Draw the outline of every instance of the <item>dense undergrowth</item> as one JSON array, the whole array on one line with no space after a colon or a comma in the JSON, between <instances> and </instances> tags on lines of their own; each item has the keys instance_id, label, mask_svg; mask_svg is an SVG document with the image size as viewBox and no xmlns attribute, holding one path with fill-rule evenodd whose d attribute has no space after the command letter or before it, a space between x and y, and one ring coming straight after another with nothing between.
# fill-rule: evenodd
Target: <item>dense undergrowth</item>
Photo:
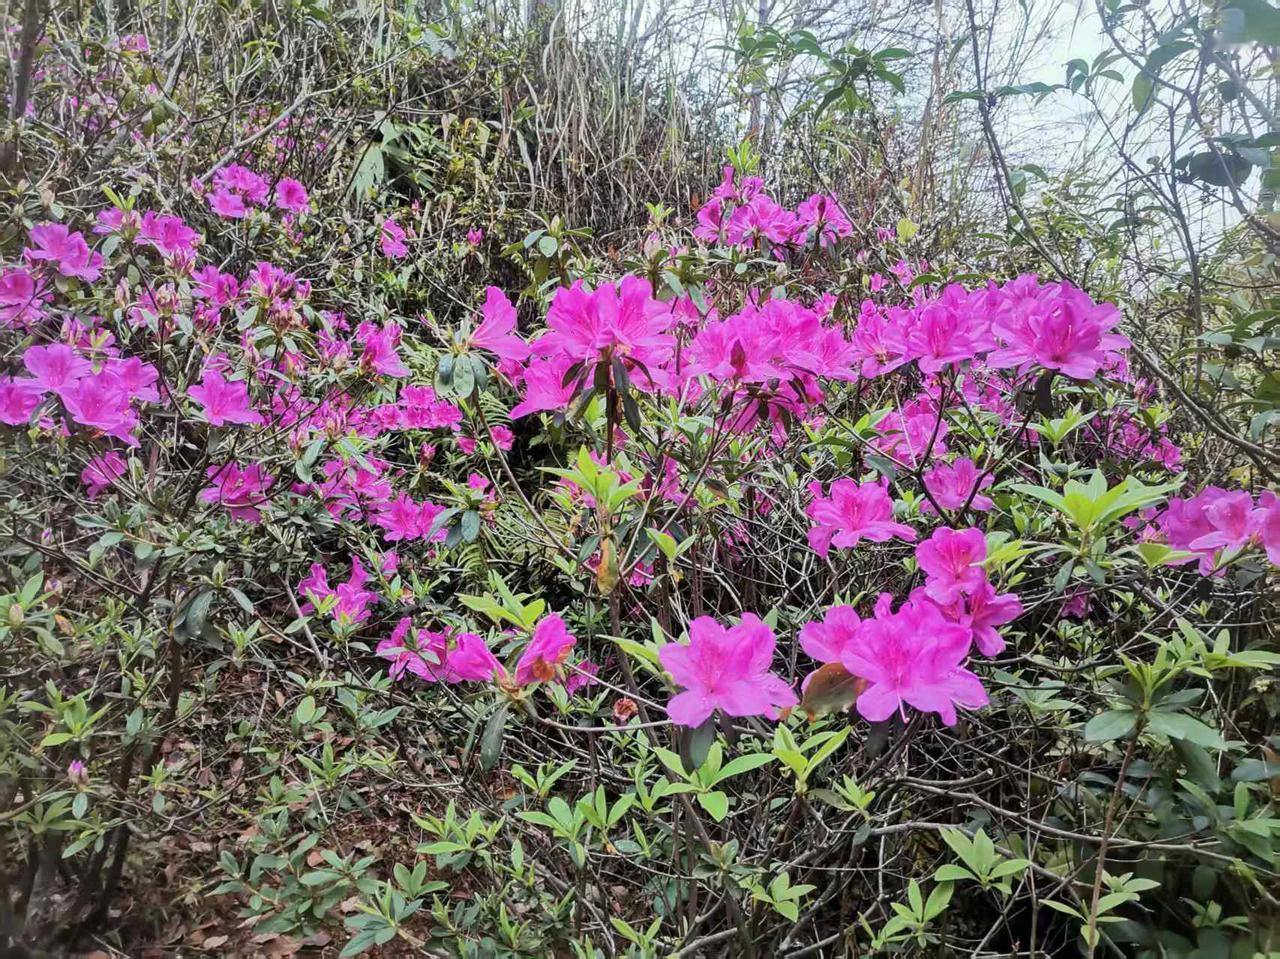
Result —
<instances>
[{"instance_id":1,"label":"dense undergrowth","mask_svg":"<svg viewBox=\"0 0 1280 959\"><path fill-rule=\"evenodd\" d=\"M1154 13L1106 7L1114 55L1068 65L1065 84L989 87L978 56L974 89L929 90L931 151L915 150L905 95L912 52L883 43L832 52L809 32L739 31L732 92L748 95L751 135L743 142L710 90L657 84L643 61L562 29L551 5L525 29L498 31L490 13L228 4L106 14L28 3L10 7L11 127L0 158L6 185L0 278L0 946L104 955L817 956L825 955L1239 957L1277 955L1276 591L1280 528L1276 448L1274 134L1228 133L1236 108L1255 122L1275 88L1251 59L1278 27L1274 7L1244 2L1151 36ZM1006 159L992 112L1019 97L1097 94L1127 57L1138 61L1131 111L1199 116L1201 139L1147 170L1118 145L1127 209L1080 177ZM981 139L995 182L933 168L946 122ZM1212 202L1237 213L1211 250L1191 222ZM768 80L808 64L813 90L784 89L766 123Z\"/></svg>"}]
</instances>

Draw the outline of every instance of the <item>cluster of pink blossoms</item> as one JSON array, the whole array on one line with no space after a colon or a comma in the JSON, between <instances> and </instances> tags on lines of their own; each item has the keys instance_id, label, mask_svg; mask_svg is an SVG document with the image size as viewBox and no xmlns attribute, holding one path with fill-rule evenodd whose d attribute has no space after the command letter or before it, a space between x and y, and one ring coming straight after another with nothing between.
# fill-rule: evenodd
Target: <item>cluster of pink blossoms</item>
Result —
<instances>
[{"instance_id":1,"label":"cluster of pink blossoms","mask_svg":"<svg viewBox=\"0 0 1280 959\"><path fill-rule=\"evenodd\" d=\"M1012 622L1024 611L1016 595L996 593L983 567L987 545L982 530L941 528L916 548L916 559L926 579L895 611L891 594L880 595L872 617L864 621L851 606L832 606L821 621L805 624L798 635L802 650L823 664L837 664L865 684L857 699L858 712L869 721L882 721L906 706L938 714L948 726L957 722L956 708L978 708L989 701L978 677L964 665L974 647L985 656L998 655L1006 646L996 627ZM727 629L706 616L691 623L688 644L668 643L658 653L663 666L682 689L668 704L668 716L678 725L699 726L718 709L731 716L763 715L775 719L781 710L798 702L790 685L770 669L776 645L773 632L754 615L746 614L739 625Z\"/></svg>"},{"instance_id":2,"label":"cluster of pink blossoms","mask_svg":"<svg viewBox=\"0 0 1280 959\"><path fill-rule=\"evenodd\" d=\"M390 661L389 672L393 679L401 679L407 672L425 681L453 684L467 681L496 683L510 690L561 679L570 695L583 687L595 683L596 666L588 662L569 668L568 659L577 641L558 614L549 614L536 623L516 663L513 676L491 650L484 638L474 633L413 629L410 616L402 618L388 637L379 642L376 654Z\"/></svg>"},{"instance_id":3,"label":"cluster of pink blossoms","mask_svg":"<svg viewBox=\"0 0 1280 959\"><path fill-rule=\"evenodd\" d=\"M1161 539L1174 549L1195 554L1184 562L1197 560L1201 575L1223 575L1225 571L1225 554L1238 552L1261 545L1271 565L1280 565L1280 496L1270 490L1263 491L1256 500L1247 491L1230 491L1211 485L1190 498L1170 500L1165 509L1147 514L1148 521L1154 523L1154 529L1148 529L1145 534L1148 539Z\"/></svg>"},{"instance_id":4,"label":"cluster of pink blossoms","mask_svg":"<svg viewBox=\"0 0 1280 959\"><path fill-rule=\"evenodd\" d=\"M291 214L307 213L310 208L309 196L303 184L293 178L281 178L272 186L265 177L240 164L228 164L214 173L213 186L206 199L211 210L220 217L227 219L243 219L255 208L265 207L273 198L275 208Z\"/></svg>"},{"instance_id":5,"label":"cluster of pink blossoms","mask_svg":"<svg viewBox=\"0 0 1280 959\"><path fill-rule=\"evenodd\" d=\"M832 194L815 194L800 204L794 212L784 208L765 193L763 181L756 177L746 177L740 184L735 182L735 170L727 165L723 170L723 179L698 212L694 236L703 243L773 250L789 245L802 246L813 242L824 248L853 234L853 228L838 199Z\"/></svg>"},{"instance_id":6,"label":"cluster of pink blossoms","mask_svg":"<svg viewBox=\"0 0 1280 959\"><path fill-rule=\"evenodd\" d=\"M131 446L140 445L133 433L140 422L134 403L153 403L159 400L156 368L135 357L122 358L107 345L91 354L67 343L56 343L30 345L23 355L23 364L30 376L0 377L0 423L17 426L27 425L51 395L60 401L45 425L69 430L73 423L94 433L115 438Z\"/></svg>"}]
</instances>

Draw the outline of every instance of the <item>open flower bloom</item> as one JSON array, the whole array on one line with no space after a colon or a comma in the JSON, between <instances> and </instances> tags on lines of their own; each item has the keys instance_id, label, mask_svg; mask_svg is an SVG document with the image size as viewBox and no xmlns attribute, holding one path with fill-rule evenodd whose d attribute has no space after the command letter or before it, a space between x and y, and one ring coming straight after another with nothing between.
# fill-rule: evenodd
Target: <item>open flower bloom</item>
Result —
<instances>
[{"instance_id":1,"label":"open flower bloom","mask_svg":"<svg viewBox=\"0 0 1280 959\"><path fill-rule=\"evenodd\" d=\"M885 542L895 537L914 542L917 534L909 525L893 521L893 504L889 497L887 480L859 484L851 479L840 479L831 484L829 497L823 497L821 484L815 482L808 487L815 497L805 511L816 525L807 532L808 544L821 556L827 556L831 546L851 549L864 539L873 542Z\"/></svg>"},{"instance_id":2,"label":"open flower bloom","mask_svg":"<svg viewBox=\"0 0 1280 959\"><path fill-rule=\"evenodd\" d=\"M775 719L780 709L796 705L798 700L790 685L769 669L777 643L772 630L756 616L748 613L739 625L727 628L705 615L690 623L689 644L669 643L659 650L660 662L677 684L685 689L670 700L666 710L672 722L689 727L701 726L717 708L732 716L764 715Z\"/></svg>"},{"instance_id":3,"label":"open flower bloom","mask_svg":"<svg viewBox=\"0 0 1280 959\"><path fill-rule=\"evenodd\" d=\"M1261 515L1258 522L1259 536L1270 563L1280 566L1280 496L1270 490L1261 492L1258 501Z\"/></svg>"},{"instance_id":4,"label":"open flower bloom","mask_svg":"<svg viewBox=\"0 0 1280 959\"><path fill-rule=\"evenodd\" d=\"M989 497L980 495L979 491L991 487L994 478L988 473L981 473L970 458L960 458L951 463L942 463L927 471L923 476L925 486L933 500L943 509L956 510L968 507L976 511L989 511L993 506L993 502ZM935 512L933 504L927 499L920 505L923 512Z\"/></svg>"},{"instance_id":5,"label":"open flower bloom","mask_svg":"<svg viewBox=\"0 0 1280 959\"><path fill-rule=\"evenodd\" d=\"M188 396L200 403L203 408L206 420L212 425L217 426L228 424L261 424L263 420L260 414L251 407L247 384L243 381L229 381L217 370L206 370L200 383L188 388Z\"/></svg>"},{"instance_id":6,"label":"open flower bloom","mask_svg":"<svg viewBox=\"0 0 1280 959\"><path fill-rule=\"evenodd\" d=\"M501 360L523 362L529 357L530 348L515 332L517 318L516 311L504 293L496 287L486 287L486 298L482 308L483 320L471 335L469 342L472 347L492 352Z\"/></svg>"},{"instance_id":7,"label":"open flower bloom","mask_svg":"<svg viewBox=\"0 0 1280 959\"><path fill-rule=\"evenodd\" d=\"M1023 614L1024 610L1020 599L1013 593L998 594L990 584L984 581L977 589L949 605L940 607L945 617L950 621L966 627L970 630L972 642L984 656L995 656L1003 651L1007 644L995 627L1012 622ZM912 595L912 600L930 602L923 590L915 590Z\"/></svg>"},{"instance_id":8,"label":"open flower bloom","mask_svg":"<svg viewBox=\"0 0 1280 959\"><path fill-rule=\"evenodd\" d=\"M524 372L524 399L512 408L509 415L512 420L538 412L567 410L575 394L574 383L564 383L565 378L574 362L568 356L546 359L532 359Z\"/></svg>"},{"instance_id":9,"label":"open flower bloom","mask_svg":"<svg viewBox=\"0 0 1280 959\"><path fill-rule=\"evenodd\" d=\"M881 722L908 705L923 712L937 712L947 726L957 722L956 707L975 708L988 704L988 697L977 676L962 666L970 646L970 631L966 627L948 622L934 603L908 601L893 613L889 594L882 594L876 605L875 617L862 623L854 641L844 647L841 660L847 671L869 683L856 700L858 712L869 721Z\"/></svg>"},{"instance_id":10,"label":"open flower bloom","mask_svg":"<svg viewBox=\"0 0 1280 959\"><path fill-rule=\"evenodd\" d=\"M31 262L47 262L64 276L80 279L92 283L99 279L104 260L101 254L90 250L82 234L78 232L71 232L64 224L46 223L31 228L30 239L34 246L24 249L24 256Z\"/></svg>"},{"instance_id":11,"label":"open flower bloom","mask_svg":"<svg viewBox=\"0 0 1280 959\"><path fill-rule=\"evenodd\" d=\"M251 464L243 468L232 461L220 466L209 466L207 474L211 484L200 493L200 501L220 505L227 508L232 517L254 523L261 521L260 508L268 502L267 490L272 486L274 479L260 464Z\"/></svg>"},{"instance_id":12,"label":"open flower bloom","mask_svg":"<svg viewBox=\"0 0 1280 959\"><path fill-rule=\"evenodd\" d=\"M393 679L401 679L407 671L426 681L454 684L466 681L489 681L504 674L501 665L480 636L470 633L432 632L424 629L412 630L410 617L403 617L390 636L380 641L376 651L379 656L390 660L389 673Z\"/></svg>"},{"instance_id":13,"label":"open flower bloom","mask_svg":"<svg viewBox=\"0 0 1280 959\"><path fill-rule=\"evenodd\" d=\"M670 305L652 298L648 281L628 275L617 288L610 284L589 292L580 280L556 292L547 316L547 330L533 345L534 352L543 357L567 356L574 362L595 363L607 357L618 357L630 365L639 364L645 371L655 372L670 358L675 339L667 332L675 320Z\"/></svg>"},{"instance_id":14,"label":"open flower bloom","mask_svg":"<svg viewBox=\"0 0 1280 959\"><path fill-rule=\"evenodd\" d=\"M92 372L92 364L76 352L73 348L61 342L47 345L35 345L28 347L23 356L23 364L41 389L57 391L69 386Z\"/></svg>"},{"instance_id":15,"label":"open flower bloom","mask_svg":"<svg viewBox=\"0 0 1280 959\"><path fill-rule=\"evenodd\" d=\"M839 605L830 607L822 620L804 624L799 633L799 642L803 651L812 658L823 663L841 663L844 652L855 640L863 622L853 606Z\"/></svg>"},{"instance_id":16,"label":"open flower bloom","mask_svg":"<svg viewBox=\"0 0 1280 959\"><path fill-rule=\"evenodd\" d=\"M987 553L986 538L981 529L953 530L944 527L936 530L929 539L919 544L916 550L916 559L921 569L926 575L925 591L929 598L942 605L954 603L963 596L971 595L986 583L986 572L983 566Z\"/></svg>"},{"instance_id":17,"label":"open flower bloom","mask_svg":"<svg viewBox=\"0 0 1280 959\"><path fill-rule=\"evenodd\" d=\"M567 658L576 641L568 631L563 619L556 613L542 618L535 627L530 641L517 663L515 680L517 684L523 686L535 681L547 681L553 678L560 666Z\"/></svg>"},{"instance_id":18,"label":"open flower bloom","mask_svg":"<svg viewBox=\"0 0 1280 959\"><path fill-rule=\"evenodd\" d=\"M387 218L383 223L380 232L380 247L383 254L389 258L398 259L406 257L409 251L405 242L407 233L394 219Z\"/></svg>"}]
</instances>

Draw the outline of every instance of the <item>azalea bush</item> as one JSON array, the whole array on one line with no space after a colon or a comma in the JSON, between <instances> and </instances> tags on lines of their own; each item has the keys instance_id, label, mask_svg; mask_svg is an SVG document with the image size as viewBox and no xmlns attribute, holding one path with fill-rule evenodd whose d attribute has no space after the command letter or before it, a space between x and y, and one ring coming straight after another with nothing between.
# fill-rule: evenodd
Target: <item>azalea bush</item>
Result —
<instances>
[{"instance_id":1,"label":"azalea bush","mask_svg":"<svg viewBox=\"0 0 1280 959\"><path fill-rule=\"evenodd\" d=\"M1181 381L1154 374L1137 338L1146 319L1040 265L932 244L910 217L874 220L825 182L782 193L761 176L759 153L742 145L686 216L654 199L635 242L619 252L559 218L439 211L406 181L373 177L360 149L289 115L244 116L228 150L176 112L146 131L108 91L156 82L147 36L128 34L91 51L103 79L96 97L70 102L62 73L82 55L42 48L51 103L82 143L114 130L150 144L162 183L107 165L99 193L17 180L0 278L0 944L67 951L108 936L128 955L162 943L212 954L539 956L1083 955L1252 957L1276 952L1276 594L1280 517L1268 419L1247 439L1187 403ZM386 128L378 151L416 168L413 152ZM356 182L335 182L339 156L353 161ZM208 158L190 168L167 136ZM177 94L153 89L152 111Z\"/></svg>"}]
</instances>

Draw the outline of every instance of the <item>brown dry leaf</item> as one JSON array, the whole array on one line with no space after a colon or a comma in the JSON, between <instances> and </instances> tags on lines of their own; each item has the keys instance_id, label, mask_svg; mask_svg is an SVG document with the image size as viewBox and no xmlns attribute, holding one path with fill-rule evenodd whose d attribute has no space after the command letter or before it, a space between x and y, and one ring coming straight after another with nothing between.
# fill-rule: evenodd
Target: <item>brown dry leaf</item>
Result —
<instances>
[{"instance_id":1,"label":"brown dry leaf","mask_svg":"<svg viewBox=\"0 0 1280 959\"><path fill-rule=\"evenodd\" d=\"M229 936L223 935L208 938L203 941L203 948L207 950L217 949L228 942Z\"/></svg>"}]
</instances>

